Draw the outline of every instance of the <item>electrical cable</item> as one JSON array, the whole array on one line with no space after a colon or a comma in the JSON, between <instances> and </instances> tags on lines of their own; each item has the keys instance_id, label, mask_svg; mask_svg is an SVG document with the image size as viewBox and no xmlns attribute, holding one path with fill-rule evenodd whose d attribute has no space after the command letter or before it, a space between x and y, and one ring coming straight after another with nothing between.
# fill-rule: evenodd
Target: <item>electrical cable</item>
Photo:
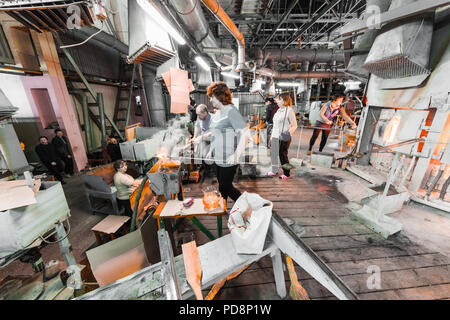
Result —
<instances>
[{"instance_id":1,"label":"electrical cable","mask_svg":"<svg viewBox=\"0 0 450 320\"><path fill-rule=\"evenodd\" d=\"M100 30L99 28L99 31L93 34L85 40L82 42L77 44L73 44L64 46L60 46L61 50L62 49L70 48L82 45L86 43L91 39L103 31L104 24L102 21L102 26Z\"/></svg>"},{"instance_id":2,"label":"electrical cable","mask_svg":"<svg viewBox=\"0 0 450 320\"><path fill-rule=\"evenodd\" d=\"M61 239L59 239L53 242L49 241L48 241L41 236L38 237L44 242L48 244L53 244L58 243L65 239L69 236L71 229L70 223L68 218L66 221L67 221L68 226L68 230L66 234L66 236Z\"/></svg>"}]
</instances>

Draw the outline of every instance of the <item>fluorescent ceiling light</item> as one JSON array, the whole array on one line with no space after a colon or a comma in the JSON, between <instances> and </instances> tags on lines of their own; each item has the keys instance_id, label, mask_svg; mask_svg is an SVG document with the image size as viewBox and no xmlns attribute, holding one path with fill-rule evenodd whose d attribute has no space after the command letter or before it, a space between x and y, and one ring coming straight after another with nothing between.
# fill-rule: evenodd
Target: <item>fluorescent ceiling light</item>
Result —
<instances>
[{"instance_id":1,"label":"fluorescent ceiling light","mask_svg":"<svg viewBox=\"0 0 450 320\"><path fill-rule=\"evenodd\" d=\"M300 85L300 83L294 82L279 82L278 81L277 86L282 87L299 87Z\"/></svg>"},{"instance_id":2,"label":"fluorescent ceiling light","mask_svg":"<svg viewBox=\"0 0 450 320\"><path fill-rule=\"evenodd\" d=\"M137 2L153 20L157 23L166 31L167 31L174 40L181 45L187 44L185 40L180 34L167 20L157 9L146 0L137 0Z\"/></svg>"},{"instance_id":3,"label":"fluorescent ceiling light","mask_svg":"<svg viewBox=\"0 0 450 320\"><path fill-rule=\"evenodd\" d=\"M221 72L222 75L226 77L237 79L240 79L240 76L237 74L229 72Z\"/></svg>"},{"instance_id":4,"label":"fluorescent ceiling light","mask_svg":"<svg viewBox=\"0 0 450 320\"><path fill-rule=\"evenodd\" d=\"M195 59L196 61L204 70L209 71L210 71L210 65L200 56L196 56Z\"/></svg>"}]
</instances>

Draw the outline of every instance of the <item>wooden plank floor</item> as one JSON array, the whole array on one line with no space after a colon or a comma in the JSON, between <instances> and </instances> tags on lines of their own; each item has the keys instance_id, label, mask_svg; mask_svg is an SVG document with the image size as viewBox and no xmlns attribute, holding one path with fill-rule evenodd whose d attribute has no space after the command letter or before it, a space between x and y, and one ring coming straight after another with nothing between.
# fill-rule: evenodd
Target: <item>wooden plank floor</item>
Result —
<instances>
[{"instance_id":1,"label":"wooden plank floor","mask_svg":"<svg viewBox=\"0 0 450 320\"><path fill-rule=\"evenodd\" d=\"M294 177L284 182L276 178L241 178L235 185L241 192L245 191L257 193L274 203L274 208L280 216L290 219L306 230L301 237L361 299L450 299L450 258L417 245L401 234L389 240L385 240L361 224L350 218L350 213L342 202L329 196L330 192L309 184L305 179ZM228 282L215 299L279 299L275 291L275 285L270 257L266 257L253 265L238 277ZM296 264L296 269L299 280L312 299L336 299L333 295ZM182 226L181 234L194 234L198 246L210 240L189 221L185 221ZM381 271L381 289L368 289L367 281L372 274L367 272L370 266L378 266ZM212 183L206 179L203 183L186 185L183 190L186 196L202 197L201 188ZM217 221L215 217L206 217L199 219L213 234L217 236ZM227 223L228 215L222 220L224 233L228 234ZM287 289L289 289L289 277L286 271L285 276ZM227 207L231 209L233 203L230 199Z\"/></svg>"}]
</instances>

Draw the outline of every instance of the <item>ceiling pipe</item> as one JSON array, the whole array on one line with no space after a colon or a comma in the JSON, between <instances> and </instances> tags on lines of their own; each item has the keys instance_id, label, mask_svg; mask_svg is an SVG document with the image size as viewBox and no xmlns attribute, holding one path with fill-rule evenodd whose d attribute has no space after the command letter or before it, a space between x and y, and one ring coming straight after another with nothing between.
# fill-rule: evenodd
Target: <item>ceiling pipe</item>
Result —
<instances>
[{"instance_id":1,"label":"ceiling pipe","mask_svg":"<svg viewBox=\"0 0 450 320\"><path fill-rule=\"evenodd\" d=\"M227 29L233 36L236 39L238 47L238 64L235 70L236 72L240 72L248 69L245 64L245 39L243 35L228 15L218 3L216 0L201 0L204 4L211 12Z\"/></svg>"},{"instance_id":2,"label":"ceiling pipe","mask_svg":"<svg viewBox=\"0 0 450 320\"><path fill-rule=\"evenodd\" d=\"M236 51L230 48L220 48L214 47L216 48L208 47L204 47L203 50L206 53L210 54L227 55L231 55L232 57L232 65L223 67L221 67L222 72L223 71L228 71L235 70L237 65L238 59Z\"/></svg>"},{"instance_id":3,"label":"ceiling pipe","mask_svg":"<svg viewBox=\"0 0 450 320\"><path fill-rule=\"evenodd\" d=\"M336 61L340 63L344 62L344 50L322 49L297 49L299 48L285 50L281 49L267 49L263 50L258 48L253 52L256 57L258 66L262 66L269 58L273 62L279 62L288 61L291 63L299 63L307 61L311 63L329 63L333 61Z\"/></svg>"},{"instance_id":4,"label":"ceiling pipe","mask_svg":"<svg viewBox=\"0 0 450 320\"><path fill-rule=\"evenodd\" d=\"M218 46L216 39L209 28L209 26L199 3L198 0L169 0L170 4L185 27L190 35L192 36L196 43L200 45L199 49L203 51L203 47L212 47L217 48ZM217 66L221 65L217 59L215 54L208 54Z\"/></svg>"},{"instance_id":5,"label":"ceiling pipe","mask_svg":"<svg viewBox=\"0 0 450 320\"><path fill-rule=\"evenodd\" d=\"M255 72L260 75L272 78L279 79L294 79L298 78L301 79L310 79L314 78L318 79L323 78L347 78L351 77L351 76L343 72L318 71L307 71L285 72L281 72L277 71L267 68L258 68Z\"/></svg>"}]
</instances>

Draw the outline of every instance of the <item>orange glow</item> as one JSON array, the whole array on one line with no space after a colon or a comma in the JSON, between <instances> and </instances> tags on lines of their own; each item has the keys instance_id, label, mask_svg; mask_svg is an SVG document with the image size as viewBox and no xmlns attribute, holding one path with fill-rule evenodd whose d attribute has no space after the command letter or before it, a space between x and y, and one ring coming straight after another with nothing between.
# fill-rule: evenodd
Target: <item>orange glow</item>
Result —
<instances>
[{"instance_id":1,"label":"orange glow","mask_svg":"<svg viewBox=\"0 0 450 320\"><path fill-rule=\"evenodd\" d=\"M385 143L392 143L398 131L400 123L400 119L402 119L398 116L394 116L389 123L386 129L384 134L383 139Z\"/></svg>"}]
</instances>

